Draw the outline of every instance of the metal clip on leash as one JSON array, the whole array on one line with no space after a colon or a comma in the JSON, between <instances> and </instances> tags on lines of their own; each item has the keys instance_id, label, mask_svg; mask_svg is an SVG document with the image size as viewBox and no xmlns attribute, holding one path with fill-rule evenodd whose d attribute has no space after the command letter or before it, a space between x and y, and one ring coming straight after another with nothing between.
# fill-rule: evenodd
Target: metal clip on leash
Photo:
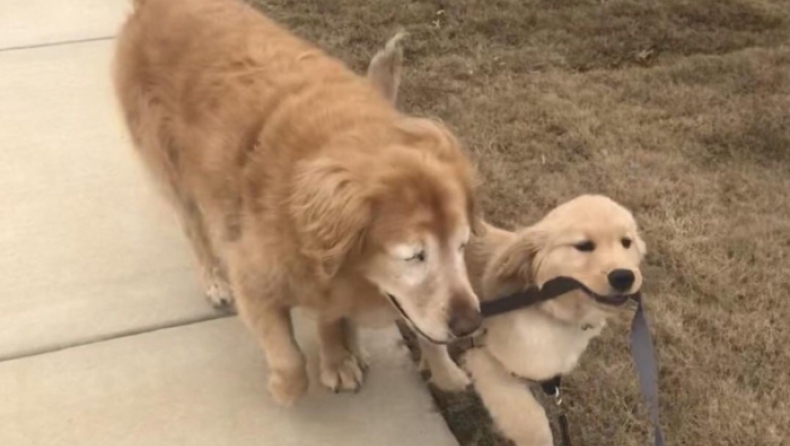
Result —
<instances>
[{"instance_id":1,"label":"metal clip on leash","mask_svg":"<svg viewBox=\"0 0 790 446\"><path fill-rule=\"evenodd\" d=\"M562 443L563 446L571 446L570 435L569 433L568 420L567 416L564 410L563 409L558 417L558 419L561 433ZM557 404L561 404L561 401Z\"/></svg>"},{"instance_id":2,"label":"metal clip on leash","mask_svg":"<svg viewBox=\"0 0 790 446\"><path fill-rule=\"evenodd\" d=\"M548 386L554 386L553 393L549 394L553 397L555 404L559 410L558 421L562 442L562 446L571 446L568 418L563 406L563 401L561 391L561 377L557 376ZM547 389L544 385L544 393Z\"/></svg>"}]
</instances>

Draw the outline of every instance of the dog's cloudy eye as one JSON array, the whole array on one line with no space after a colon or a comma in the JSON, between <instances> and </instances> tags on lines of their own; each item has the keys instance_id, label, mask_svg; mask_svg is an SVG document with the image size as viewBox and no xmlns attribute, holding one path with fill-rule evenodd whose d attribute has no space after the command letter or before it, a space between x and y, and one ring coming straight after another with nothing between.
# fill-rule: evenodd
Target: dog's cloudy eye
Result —
<instances>
[{"instance_id":1,"label":"dog's cloudy eye","mask_svg":"<svg viewBox=\"0 0 790 446\"><path fill-rule=\"evenodd\" d=\"M595 243L591 241L585 241L583 242L577 243L575 246L576 249L582 252L590 252L595 250Z\"/></svg>"},{"instance_id":2,"label":"dog's cloudy eye","mask_svg":"<svg viewBox=\"0 0 790 446\"><path fill-rule=\"evenodd\" d=\"M621 241L623 247L627 249L632 245L632 240L629 238L623 238Z\"/></svg>"},{"instance_id":3,"label":"dog's cloudy eye","mask_svg":"<svg viewBox=\"0 0 790 446\"><path fill-rule=\"evenodd\" d=\"M417 261L421 262L425 261L426 257L426 255L424 251L420 251L413 256L404 260L409 261Z\"/></svg>"}]
</instances>

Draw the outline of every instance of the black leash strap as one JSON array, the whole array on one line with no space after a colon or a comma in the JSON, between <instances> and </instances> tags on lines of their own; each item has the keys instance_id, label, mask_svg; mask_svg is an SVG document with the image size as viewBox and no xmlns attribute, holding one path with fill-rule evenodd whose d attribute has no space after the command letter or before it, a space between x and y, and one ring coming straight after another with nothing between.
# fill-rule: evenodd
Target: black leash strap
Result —
<instances>
[{"instance_id":1,"label":"black leash strap","mask_svg":"<svg viewBox=\"0 0 790 446\"><path fill-rule=\"evenodd\" d=\"M567 415L563 409L558 417L559 423L562 442L562 446L572 446L571 443Z\"/></svg>"},{"instance_id":2,"label":"black leash strap","mask_svg":"<svg viewBox=\"0 0 790 446\"><path fill-rule=\"evenodd\" d=\"M542 389L545 394L554 398L555 403L559 409L558 421L562 442L562 446L572 446L571 444L569 428L567 415L562 405L561 385L562 375L558 375L550 380L546 381L540 383Z\"/></svg>"},{"instance_id":3,"label":"black leash strap","mask_svg":"<svg viewBox=\"0 0 790 446\"><path fill-rule=\"evenodd\" d=\"M658 379L658 369L653 344L643 306L640 292L630 297L637 303L637 309L631 324L631 350L639 380L641 393L650 411L650 417L654 427L654 446L664 446L664 438L659 422ZM572 278L561 276L548 281L540 288L533 286L519 292L494 300L481 303L481 312L484 317L494 316L541 303L553 299L571 291L581 289L600 302L616 304L614 300L610 301L591 292L584 285ZM560 416L560 427L564 445L570 445L570 441L567 426L568 422L564 410ZM559 397L559 382L553 380L544 385L544 391L548 391L546 385L552 385Z\"/></svg>"},{"instance_id":4,"label":"black leash strap","mask_svg":"<svg viewBox=\"0 0 790 446\"><path fill-rule=\"evenodd\" d=\"M664 438L659 422L658 377L658 367L652 340L650 333L641 298L641 294L637 294L634 298L637 303L637 309L631 325L631 351L639 379L642 396L648 406L652 423L654 427L655 446L664 446Z\"/></svg>"},{"instance_id":5,"label":"black leash strap","mask_svg":"<svg viewBox=\"0 0 790 446\"><path fill-rule=\"evenodd\" d=\"M495 300L482 302L481 305L481 312L484 317L494 316L530 306L553 299L571 291L586 287L574 279L561 276L550 280L545 283L541 289L535 286L530 287L525 290Z\"/></svg>"}]
</instances>

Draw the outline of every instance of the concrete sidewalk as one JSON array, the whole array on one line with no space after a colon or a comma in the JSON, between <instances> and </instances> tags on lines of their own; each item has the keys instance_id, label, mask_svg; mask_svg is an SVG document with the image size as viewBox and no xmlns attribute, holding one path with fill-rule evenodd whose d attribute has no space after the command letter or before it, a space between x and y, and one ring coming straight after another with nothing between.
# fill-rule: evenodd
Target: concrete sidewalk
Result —
<instances>
[{"instance_id":1,"label":"concrete sidewalk","mask_svg":"<svg viewBox=\"0 0 790 446\"><path fill-rule=\"evenodd\" d=\"M0 446L59 445L334 445L457 445L438 412L394 330L364 333L365 346L372 355L369 381L358 395L334 395L323 390L314 378L309 396L291 411L275 406L265 390L266 368L262 354L236 318L214 312L202 297L188 248L172 214L154 190L133 153L116 109L110 81L112 37L129 8L128 0L4 0L0 12L0 286L4 291L0 314ZM314 334L311 325L299 324L298 334L311 362L315 363Z\"/></svg>"}]
</instances>

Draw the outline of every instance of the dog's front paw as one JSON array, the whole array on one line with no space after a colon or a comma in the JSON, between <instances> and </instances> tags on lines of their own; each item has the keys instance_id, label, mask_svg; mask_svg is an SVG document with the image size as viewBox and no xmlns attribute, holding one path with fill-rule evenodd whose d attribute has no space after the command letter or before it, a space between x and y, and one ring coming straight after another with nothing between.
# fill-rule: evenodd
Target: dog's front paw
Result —
<instances>
[{"instance_id":1,"label":"dog's front paw","mask_svg":"<svg viewBox=\"0 0 790 446\"><path fill-rule=\"evenodd\" d=\"M300 369L286 372L282 371L272 371L269 378L268 387L269 391L277 404L286 407L292 407L306 392L309 385L309 380L305 369Z\"/></svg>"},{"instance_id":2,"label":"dog's front paw","mask_svg":"<svg viewBox=\"0 0 790 446\"><path fill-rule=\"evenodd\" d=\"M349 353L335 361L330 361L322 360L320 368L320 381L326 387L335 392L346 391L357 391L362 385L367 366L360 358L353 354Z\"/></svg>"}]
</instances>

